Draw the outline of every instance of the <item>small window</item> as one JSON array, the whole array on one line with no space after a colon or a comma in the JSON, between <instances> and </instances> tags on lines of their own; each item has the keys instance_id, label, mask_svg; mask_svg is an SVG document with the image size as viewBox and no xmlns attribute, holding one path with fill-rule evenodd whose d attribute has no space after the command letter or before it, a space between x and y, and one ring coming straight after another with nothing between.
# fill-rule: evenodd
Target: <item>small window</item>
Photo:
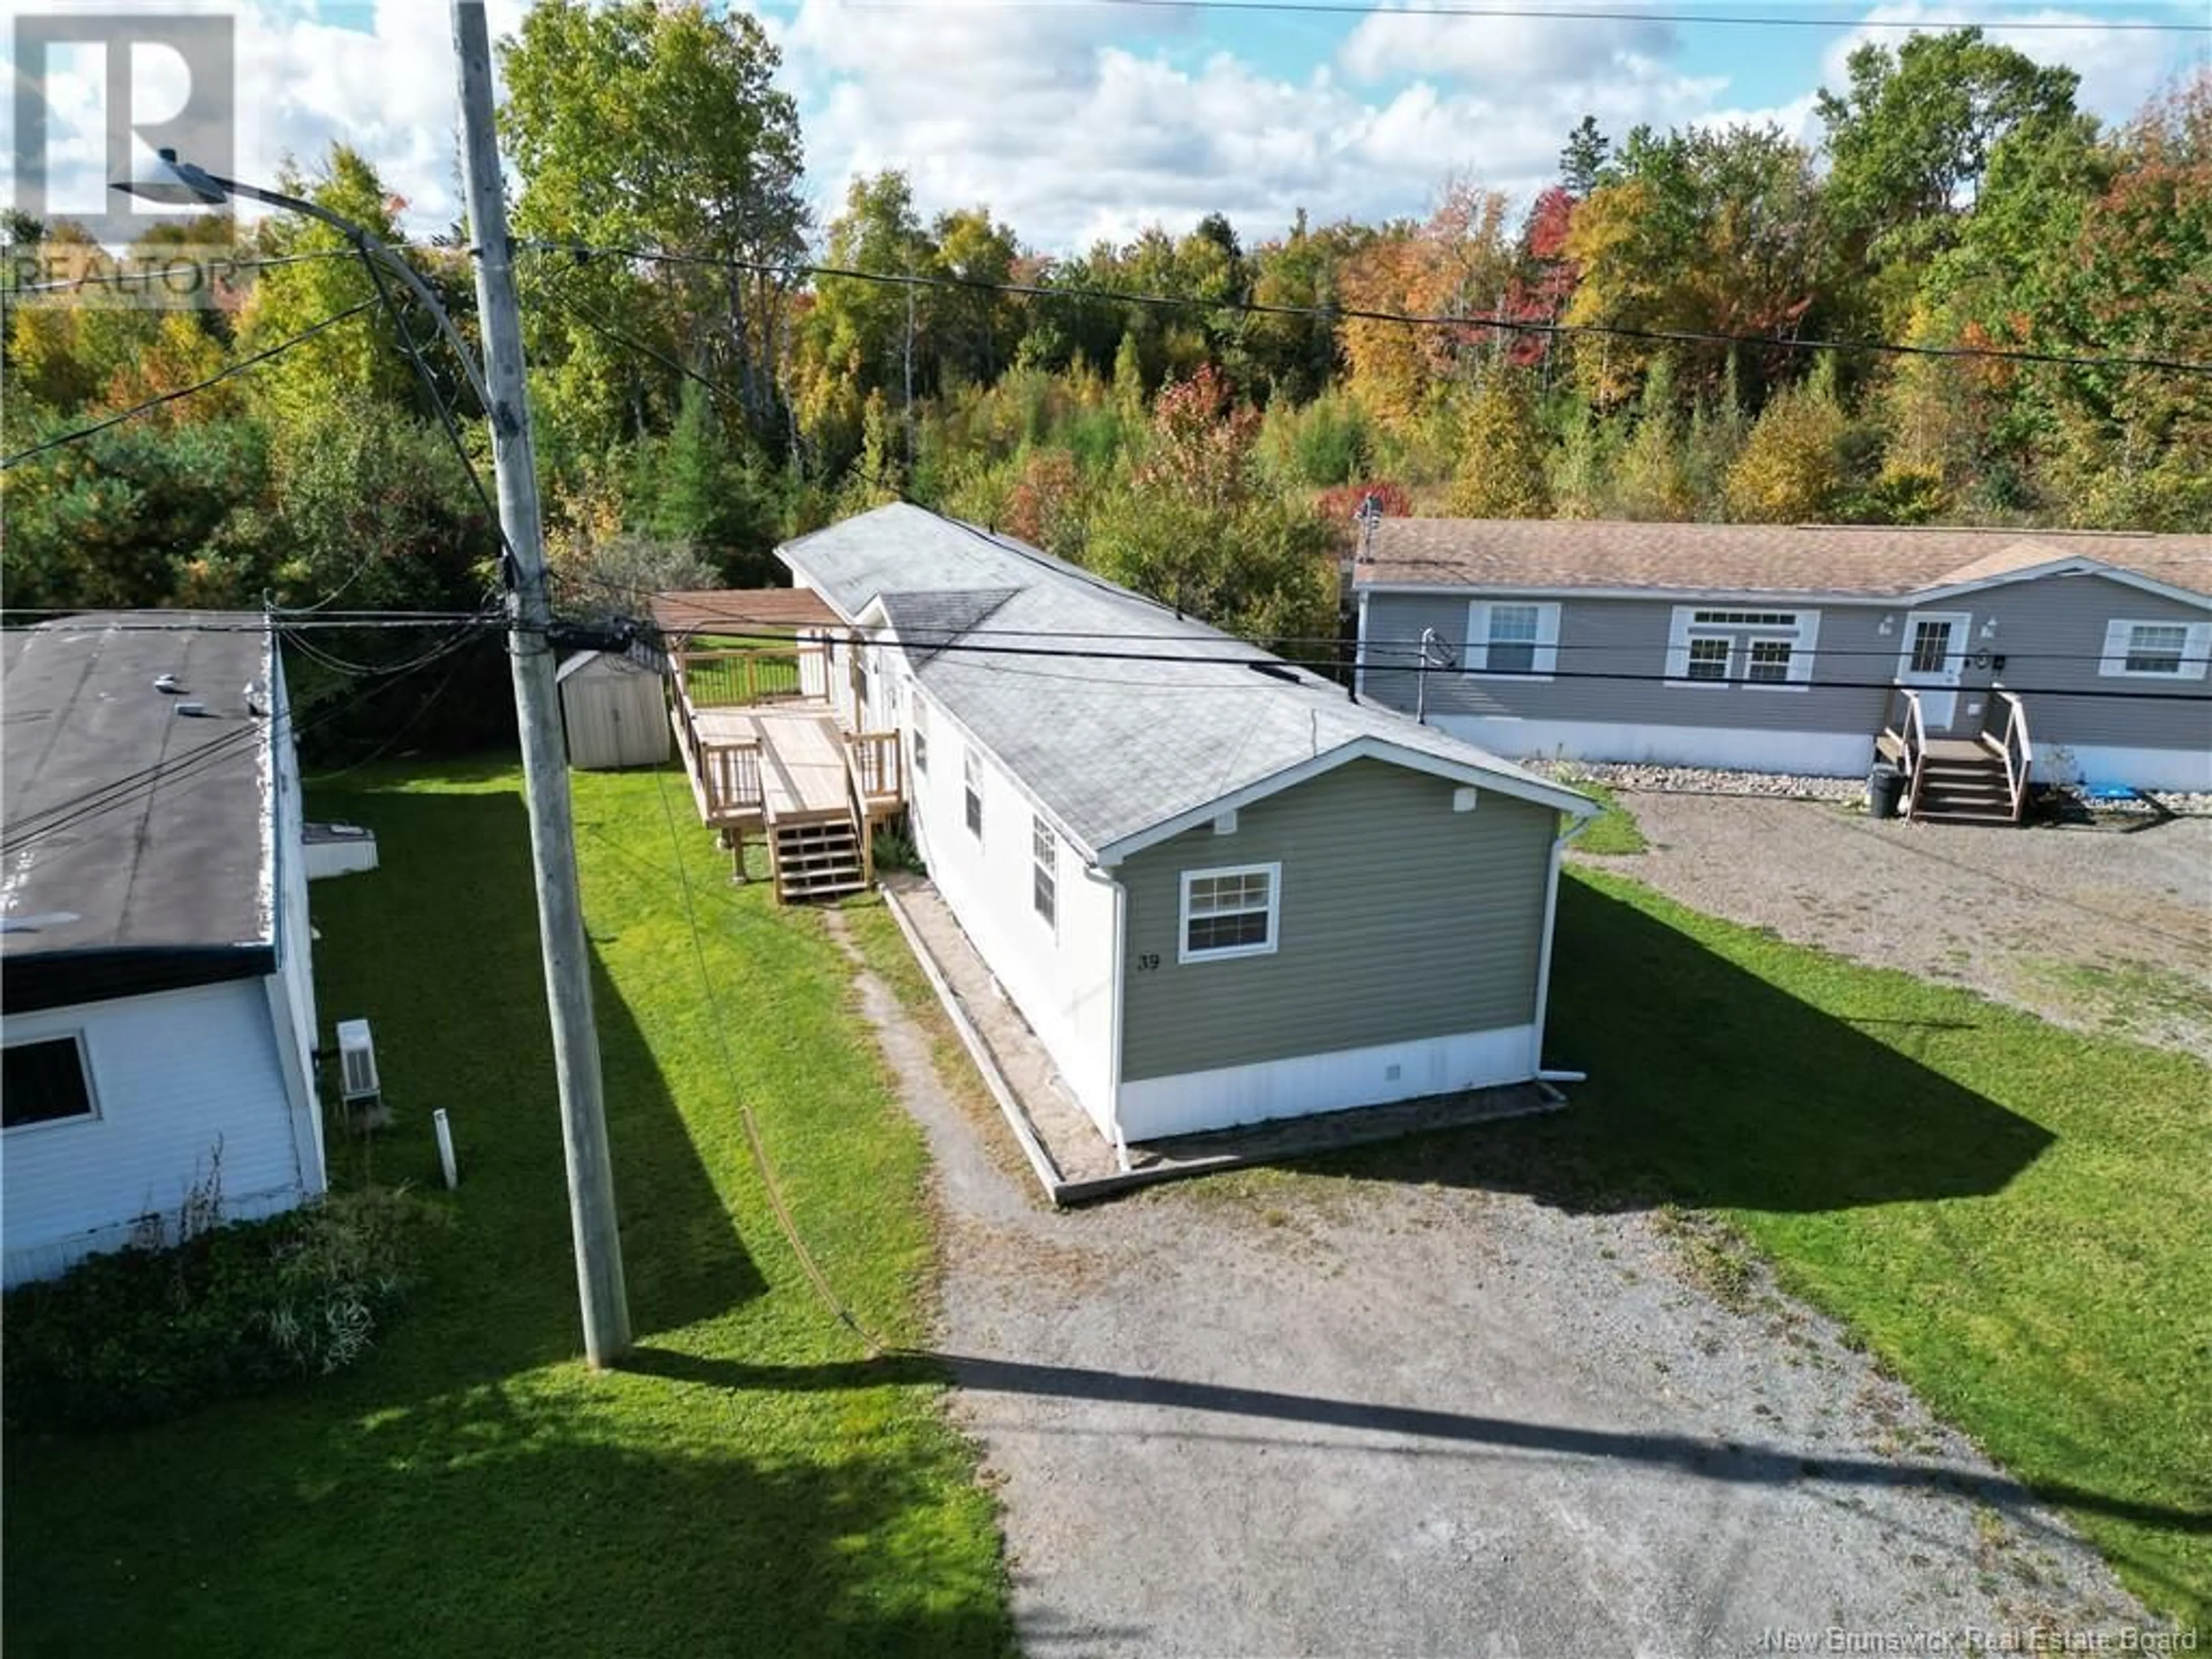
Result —
<instances>
[{"instance_id":1,"label":"small window","mask_svg":"<svg viewBox=\"0 0 2212 1659\"><path fill-rule=\"evenodd\" d=\"M914 769L920 774L926 774L928 769L928 734L925 705L917 699L912 705L911 725L911 738Z\"/></svg>"},{"instance_id":2,"label":"small window","mask_svg":"<svg viewBox=\"0 0 2212 1659\"><path fill-rule=\"evenodd\" d=\"M1056 927L1056 837L1042 816L1033 816L1033 908L1048 923Z\"/></svg>"},{"instance_id":3,"label":"small window","mask_svg":"<svg viewBox=\"0 0 2212 1659\"><path fill-rule=\"evenodd\" d=\"M2179 624L2137 624L2130 626L2124 659L2125 671L2130 673L2179 675L2187 640L2187 628Z\"/></svg>"},{"instance_id":4,"label":"small window","mask_svg":"<svg viewBox=\"0 0 2212 1659\"><path fill-rule=\"evenodd\" d=\"M964 765L965 821L969 831L980 841L983 833L982 788L983 778L981 760L977 751L971 747L965 752Z\"/></svg>"},{"instance_id":5,"label":"small window","mask_svg":"<svg viewBox=\"0 0 2212 1659\"><path fill-rule=\"evenodd\" d=\"M1718 682L1728 679L1731 641L1723 637L1692 637L1688 643L1686 678L1694 681Z\"/></svg>"},{"instance_id":6,"label":"small window","mask_svg":"<svg viewBox=\"0 0 2212 1659\"><path fill-rule=\"evenodd\" d=\"M1180 959L1184 962L1265 954L1277 949L1280 865L1267 865L1184 872L1182 876Z\"/></svg>"},{"instance_id":7,"label":"small window","mask_svg":"<svg viewBox=\"0 0 2212 1659\"><path fill-rule=\"evenodd\" d=\"M2200 680L2207 677L2208 658L2212 658L2212 621L2191 623L2115 620L2108 623L2099 672L2106 677L2132 677L2166 680L2185 679Z\"/></svg>"},{"instance_id":8,"label":"small window","mask_svg":"<svg viewBox=\"0 0 2212 1659\"><path fill-rule=\"evenodd\" d=\"M1750 641L1747 678L1753 684L1787 684L1793 651L1792 644L1786 640L1755 639Z\"/></svg>"},{"instance_id":9,"label":"small window","mask_svg":"<svg viewBox=\"0 0 2212 1659\"><path fill-rule=\"evenodd\" d=\"M1560 607L1555 603L1475 601L1470 608L1467 667L1476 672L1539 678L1552 675L1556 664Z\"/></svg>"},{"instance_id":10,"label":"small window","mask_svg":"<svg viewBox=\"0 0 2212 1659\"><path fill-rule=\"evenodd\" d=\"M0 1126L10 1129L95 1115L85 1054L79 1036L73 1036L11 1044L5 1047L3 1066L0 1066Z\"/></svg>"}]
</instances>

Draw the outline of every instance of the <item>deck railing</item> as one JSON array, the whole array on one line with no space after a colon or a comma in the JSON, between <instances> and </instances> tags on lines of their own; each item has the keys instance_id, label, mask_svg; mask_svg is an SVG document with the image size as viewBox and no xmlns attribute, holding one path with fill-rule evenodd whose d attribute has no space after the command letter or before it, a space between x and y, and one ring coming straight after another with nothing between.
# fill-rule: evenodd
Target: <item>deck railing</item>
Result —
<instances>
[{"instance_id":1,"label":"deck railing","mask_svg":"<svg viewBox=\"0 0 2212 1659\"><path fill-rule=\"evenodd\" d=\"M2016 824L2022 818L2034 756L2026 708L2019 696L1994 686L1984 718L1984 738L1993 741L2004 759L2011 816ZM1990 727L2001 703L2006 712L2001 728L1993 732Z\"/></svg>"},{"instance_id":2,"label":"deck railing","mask_svg":"<svg viewBox=\"0 0 2212 1659\"><path fill-rule=\"evenodd\" d=\"M672 670L679 699L696 708L740 707L799 698L807 695L807 680L822 681L818 669L810 676L809 661L822 657L822 647L801 645L775 649L749 648L680 652L673 656Z\"/></svg>"},{"instance_id":3,"label":"deck railing","mask_svg":"<svg viewBox=\"0 0 2212 1659\"><path fill-rule=\"evenodd\" d=\"M1902 807L1904 817L1910 820L1917 809L1924 769L1927 738L1920 696L1913 688L1894 684L1886 708L1883 734L1894 745L1899 763L1907 775Z\"/></svg>"},{"instance_id":4,"label":"deck railing","mask_svg":"<svg viewBox=\"0 0 2212 1659\"><path fill-rule=\"evenodd\" d=\"M761 744L752 741L707 744L701 752L702 775L711 808L716 812L757 812L763 810L764 801L761 767Z\"/></svg>"},{"instance_id":5,"label":"deck railing","mask_svg":"<svg viewBox=\"0 0 2212 1659\"><path fill-rule=\"evenodd\" d=\"M902 753L896 732L846 733L847 757L854 787L864 806L874 800L903 799Z\"/></svg>"}]
</instances>

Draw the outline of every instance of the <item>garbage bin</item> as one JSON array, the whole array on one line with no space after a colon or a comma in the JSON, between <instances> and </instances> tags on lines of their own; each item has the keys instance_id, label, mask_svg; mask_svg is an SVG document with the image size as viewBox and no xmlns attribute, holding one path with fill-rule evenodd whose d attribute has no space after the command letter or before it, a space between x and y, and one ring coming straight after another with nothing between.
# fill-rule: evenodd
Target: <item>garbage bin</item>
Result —
<instances>
[{"instance_id":1,"label":"garbage bin","mask_svg":"<svg viewBox=\"0 0 2212 1659\"><path fill-rule=\"evenodd\" d=\"M1869 816L1875 819L1894 819L1897 816L1905 779L1902 770L1885 761L1871 766L1868 779L1868 796Z\"/></svg>"}]
</instances>

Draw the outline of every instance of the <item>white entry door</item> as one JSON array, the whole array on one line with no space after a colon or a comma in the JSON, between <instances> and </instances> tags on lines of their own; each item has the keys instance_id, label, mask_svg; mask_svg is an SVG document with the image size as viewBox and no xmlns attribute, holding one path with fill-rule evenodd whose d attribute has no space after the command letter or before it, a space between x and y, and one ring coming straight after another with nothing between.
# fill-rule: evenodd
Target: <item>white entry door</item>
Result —
<instances>
[{"instance_id":1,"label":"white entry door","mask_svg":"<svg viewBox=\"0 0 2212 1659\"><path fill-rule=\"evenodd\" d=\"M1915 611L1907 616L1898 671L1899 682L1919 691L1924 726L1931 736L1949 732L1957 719L1960 687L1966 659L1972 620L1970 613L1953 611Z\"/></svg>"}]
</instances>

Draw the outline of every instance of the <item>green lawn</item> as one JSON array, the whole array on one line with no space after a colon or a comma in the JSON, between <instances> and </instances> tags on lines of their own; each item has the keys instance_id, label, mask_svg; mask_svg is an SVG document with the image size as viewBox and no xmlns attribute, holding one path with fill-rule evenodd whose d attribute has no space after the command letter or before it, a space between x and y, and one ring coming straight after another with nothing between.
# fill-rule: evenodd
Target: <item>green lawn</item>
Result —
<instances>
[{"instance_id":1,"label":"green lawn","mask_svg":"<svg viewBox=\"0 0 2212 1659\"><path fill-rule=\"evenodd\" d=\"M374 827L384 868L314 888L321 1020L371 1016L396 1127L373 1151L378 1177L436 1185L429 1109L450 1110L465 1182L403 1319L361 1369L294 1395L226 1406L162 1428L75 1443L11 1436L5 1462L9 1645L25 1653L780 1655L1003 1653L1012 1647L996 1516L969 1447L943 1424L938 1383L855 1379L861 1346L817 1301L777 1231L745 1151L736 1102L752 1105L792 1209L828 1276L865 1321L894 1340L920 1338L933 1272L920 1135L888 1094L878 1057L848 1006L849 970L811 911L775 909L763 887L736 890L678 776L665 778L722 1005L718 1020L702 1001L656 776L575 775L577 816L632 1307L641 1346L635 1370L596 1377L583 1370L521 805L513 767L498 763L356 775L314 799L314 810Z\"/></svg>"},{"instance_id":2,"label":"green lawn","mask_svg":"<svg viewBox=\"0 0 2212 1659\"><path fill-rule=\"evenodd\" d=\"M2212 1612L2212 1070L2190 1058L2113 1038L2072 1034L1956 989L1863 967L1688 911L1611 872L1576 870L1562 885L1548 1059L1590 1072L1565 1114L1349 1156L1335 1167L1368 1175L1522 1188L1569 1207L1642 1208L1668 1205L1719 1213L1773 1260L1786 1285L1840 1317L1945 1418L1972 1433L2015 1475L2062 1504L2148 1603L2206 1626Z\"/></svg>"},{"instance_id":3,"label":"green lawn","mask_svg":"<svg viewBox=\"0 0 2212 1659\"><path fill-rule=\"evenodd\" d=\"M1595 800L1602 809L1599 816L1572 844L1580 852L1603 856L1638 855L1648 850L1649 844L1633 815L1621 805L1613 791L1604 785L1577 778L1569 786Z\"/></svg>"}]
</instances>

